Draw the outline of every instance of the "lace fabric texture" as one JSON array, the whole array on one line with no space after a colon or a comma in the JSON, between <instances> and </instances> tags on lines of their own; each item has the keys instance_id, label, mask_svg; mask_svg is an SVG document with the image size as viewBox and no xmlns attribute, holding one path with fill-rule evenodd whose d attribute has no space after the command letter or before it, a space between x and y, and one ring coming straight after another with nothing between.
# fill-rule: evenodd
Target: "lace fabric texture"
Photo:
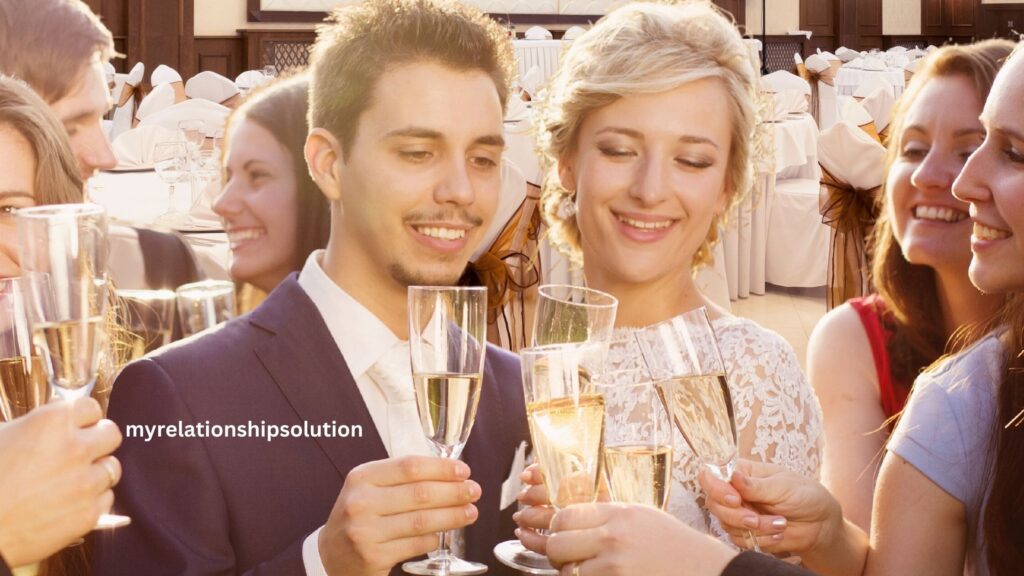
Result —
<instances>
[{"instance_id":1,"label":"lace fabric texture","mask_svg":"<svg viewBox=\"0 0 1024 576\"><path fill-rule=\"evenodd\" d=\"M821 448L823 439L821 410L816 395L799 365L793 350L783 338L749 320L736 317L722 317L711 321L724 361L733 402L741 458L778 464L811 478L819 478ZM679 432L674 430L673 482L666 511L691 526L731 544L730 538L704 506L705 496L696 479L701 463ZM628 370L646 367L630 328L617 328L607 357L609 370ZM626 403L608 407L606 414L606 426L623 426L628 424L631 414L639 412Z\"/></svg>"}]
</instances>

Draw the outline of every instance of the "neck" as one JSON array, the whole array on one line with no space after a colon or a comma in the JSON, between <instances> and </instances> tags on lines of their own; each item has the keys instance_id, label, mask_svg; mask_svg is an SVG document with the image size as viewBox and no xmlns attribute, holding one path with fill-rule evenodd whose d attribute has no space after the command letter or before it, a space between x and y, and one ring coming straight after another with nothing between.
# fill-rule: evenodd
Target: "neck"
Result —
<instances>
[{"instance_id":1,"label":"neck","mask_svg":"<svg viewBox=\"0 0 1024 576\"><path fill-rule=\"evenodd\" d=\"M947 339L961 326L986 319L997 310L1003 298L998 295L985 295L973 286L964 270L944 270L936 269L936 290L943 321L944 332Z\"/></svg>"},{"instance_id":2,"label":"neck","mask_svg":"<svg viewBox=\"0 0 1024 576\"><path fill-rule=\"evenodd\" d=\"M322 268L331 280L383 322L398 338L404 340L408 339L407 288L398 284L387 272L371 262L366 253L359 250L345 250L342 246L353 244L330 239L325 250L321 263Z\"/></svg>"},{"instance_id":3,"label":"neck","mask_svg":"<svg viewBox=\"0 0 1024 576\"><path fill-rule=\"evenodd\" d=\"M611 294L619 300L616 316L616 327L639 327L648 326L702 306L709 306L709 313L715 316L709 303L696 287L688 267L655 280L644 282L632 282L617 278L613 278L599 270L592 270L584 266L584 273L589 287Z\"/></svg>"}]
</instances>

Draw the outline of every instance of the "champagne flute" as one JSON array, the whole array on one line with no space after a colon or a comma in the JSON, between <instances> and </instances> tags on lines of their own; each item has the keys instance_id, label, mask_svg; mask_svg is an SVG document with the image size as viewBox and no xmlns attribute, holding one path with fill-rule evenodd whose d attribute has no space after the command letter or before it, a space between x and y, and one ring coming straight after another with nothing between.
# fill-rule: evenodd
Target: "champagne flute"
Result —
<instances>
[{"instance_id":1,"label":"champagne flute","mask_svg":"<svg viewBox=\"0 0 1024 576\"><path fill-rule=\"evenodd\" d=\"M596 389L605 400L605 439L604 456L606 477L611 498L616 502L645 505L664 510L668 501L671 484L673 451L671 422L646 369L631 368L603 373L596 381Z\"/></svg>"},{"instance_id":2,"label":"champagne flute","mask_svg":"<svg viewBox=\"0 0 1024 576\"><path fill-rule=\"evenodd\" d=\"M482 287L441 287L413 286L408 288L409 333L410 355L417 408L422 428L435 455L458 460L467 441L474 422L482 386L486 338L487 289ZM451 552L447 532L440 532L438 549L426 560L406 562L402 567L406 573L425 575L449 575L480 574L487 571L486 565L460 559Z\"/></svg>"},{"instance_id":3,"label":"champagne flute","mask_svg":"<svg viewBox=\"0 0 1024 576\"><path fill-rule=\"evenodd\" d=\"M590 342L606 342L612 334L617 307L617 299L609 294L597 290L569 285L541 285L538 290L538 301L534 316L532 339L533 346ZM504 564L525 573L544 576L557 576L559 572L551 566L546 556L526 549L517 538L497 544L494 550L495 557Z\"/></svg>"},{"instance_id":4,"label":"champagne flute","mask_svg":"<svg viewBox=\"0 0 1024 576\"><path fill-rule=\"evenodd\" d=\"M107 342L105 328L108 294L107 261L107 217L103 207L93 204L62 204L21 209L16 215L20 259L27 295L26 301L33 342L50 385L51 394L61 400L73 400L90 395L95 387L103 345ZM96 529L112 528L128 524L131 518L104 513L97 523Z\"/></svg>"},{"instance_id":5,"label":"champagne flute","mask_svg":"<svg viewBox=\"0 0 1024 576\"><path fill-rule=\"evenodd\" d=\"M183 285L177 288L176 293L177 302L183 336L187 337L213 327L234 317L235 313L235 285L229 281L205 280Z\"/></svg>"},{"instance_id":6,"label":"champagne flute","mask_svg":"<svg viewBox=\"0 0 1024 576\"><path fill-rule=\"evenodd\" d=\"M26 313L22 283L21 278L0 279L0 421L10 421L26 414L38 406L46 403L49 395L48 383L43 368L40 357L34 354L30 330Z\"/></svg>"},{"instance_id":7,"label":"champagne flute","mask_svg":"<svg viewBox=\"0 0 1024 576\"><path fill-rule=\"evenodd\" d=\"M176 296L174 291L166 290L140 290L118 289L116 293L123 312L122 316L125 326L130 333L130 349L126 355L128 361L137 360L146 354L170 343L174 325Z\"/></svg>"},{"instance_id":8,"label":"champagne flute","mask_svg":"<svg viewBox=\"0 0 1024 576\"><path fill-rule=\"evenodd\" d=\"M730 481L738 459L738 446L733 405L725 368L713 329L705 307L697 309L637 331L635 335L643 357L660 396L675 424L694 453L711 474L726 482ZM747 535L755 551L760 551L753 534L748 530Z\"/></svg>"},{"instance_id":9,"label":"champagne flute","mask_svg":"<svg viewBox=\"0 0 1024 576\"><path fill-rule=\"evenodd\" d=\"M617 299L609 294L593 289L569 285L544 285L539 288L537 307L534 318L533 339L533 346L590 341L607 341L612 334L617 307Z\"/></svg>"},{"instance_id":10,"label":"champagne flute","mask_svg":"<svg viewBox=\"0 0 1024 576\"><path fill-rule=\"evenodd\" d=\"M186 142L162 142L155 145L153 155L155 171L164 183L168 185L168 206L167 211L156 219L156 223L164 226L173 227L181 225L187 218L186 214L178 210L175 198L175 184L183 179L188 173L187 159L188 155Z\"/></svg>"}]
</instances>

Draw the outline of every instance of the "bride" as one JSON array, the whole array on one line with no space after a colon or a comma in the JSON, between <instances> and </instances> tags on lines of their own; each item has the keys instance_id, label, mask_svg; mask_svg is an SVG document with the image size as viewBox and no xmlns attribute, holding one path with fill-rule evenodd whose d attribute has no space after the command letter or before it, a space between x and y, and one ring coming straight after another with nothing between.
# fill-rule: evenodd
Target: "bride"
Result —
<instances>
[{"instance_id":1,"label":"bride","mask_svg":"<svg viewBox=\"0 0 1024 576\"><path fill-rule=\"evenodd\" d=\"M695 287L694 272L709 263L723 218L751 189L752 140L755 127L754 99L757 77L737 29L708 2L670 6L638 2L610 13L569 48L540 108L538 131L540 144L550 168L541 200L553 243L577 264L582 264L588 286L613 294L619 301L616 332L610 358L617 370L644 365L630 332L703 306L708 310L724 358L734 404L740 457L775 463L812 478L818 477L820 463L821 417L819 404L788 343L775 333L717 307ZM668 512L695 528L728 539L707 511L697 481L699 461L676 431L673 479ZM517 519L524 528L545 528L551 512L535 507L522 510ZM530 530L519 531L525 545L543 552L544 538ZM542 490L532 489L522 500L527 504L543 503ZM532 473L528 482L539 484L539 474ZM625 415L607 414L609 421Z\"/></svg>"}]
</instances>

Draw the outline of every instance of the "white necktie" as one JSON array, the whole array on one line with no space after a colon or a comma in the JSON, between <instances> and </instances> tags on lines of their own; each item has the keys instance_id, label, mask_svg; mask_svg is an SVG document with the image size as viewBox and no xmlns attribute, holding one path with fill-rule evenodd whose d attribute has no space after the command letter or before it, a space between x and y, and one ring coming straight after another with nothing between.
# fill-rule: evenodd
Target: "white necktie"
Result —
<instances>
[{"instance_id":1,"label":"white necktie","mask_svg":"<svg viewBox=\"0 0 1024 576\"><path fill-rule=\"evenodd\" d=\"M381 431L381 435L387 446L390 458L408 455L432 455L429 446L423 434L418 415L411 373L409 345L407 340L396 344L378 359L368 372L371 377L378 385L386 400L387 430Z\"/></svg>"}]
</instances>

